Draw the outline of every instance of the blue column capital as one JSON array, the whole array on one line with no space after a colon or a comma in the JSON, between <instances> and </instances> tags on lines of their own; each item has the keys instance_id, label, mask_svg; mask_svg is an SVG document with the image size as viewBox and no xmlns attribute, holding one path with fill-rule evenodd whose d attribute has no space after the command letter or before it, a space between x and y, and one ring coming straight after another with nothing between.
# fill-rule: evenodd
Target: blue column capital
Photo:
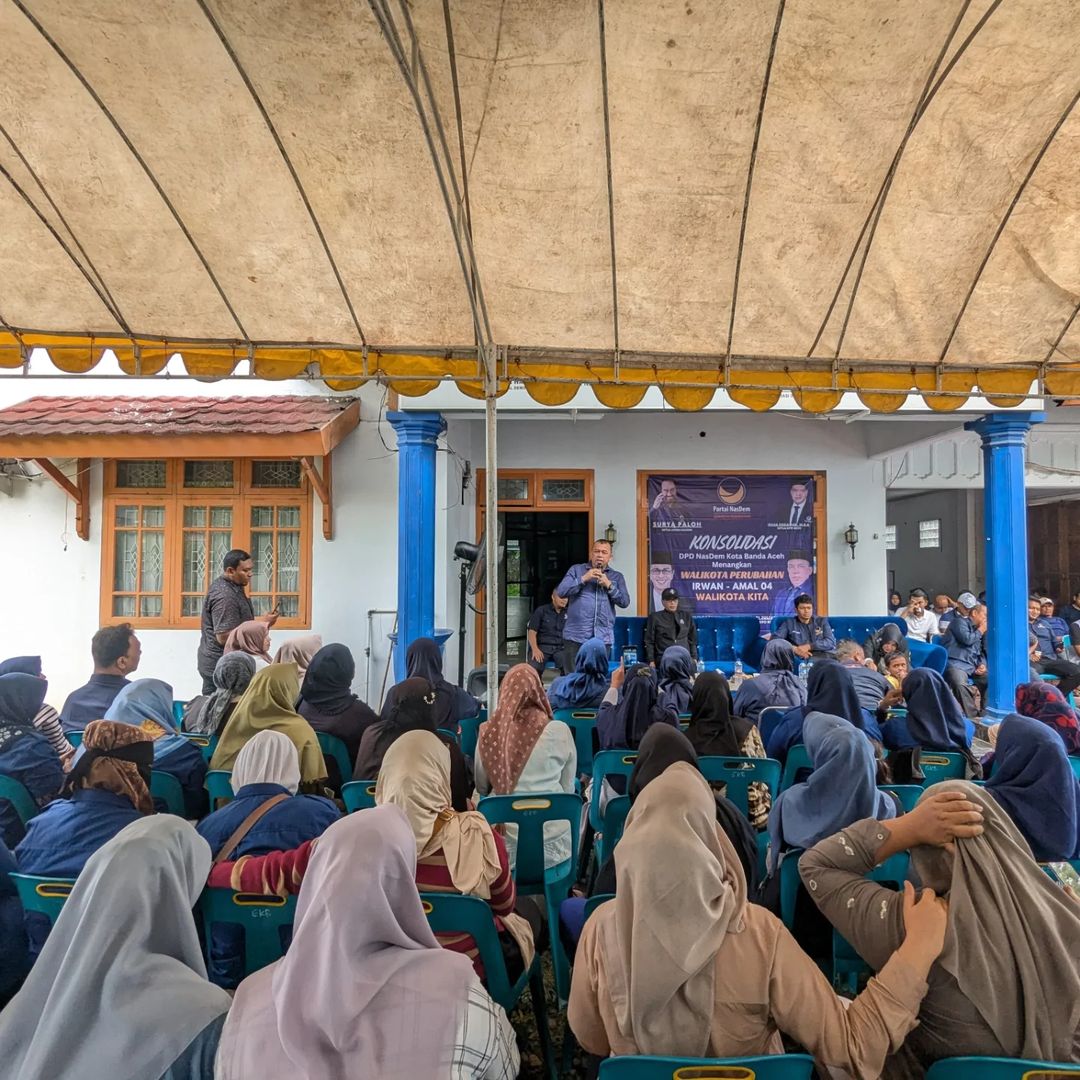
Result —
<instances>
[{"instance_id":1,"label":"blue column capital","mask_svg":"<svg viewBox=\"0 0 1080 1080\"><path fill-rule=\"evenodd\" d=\"M1041 411L1012 411L986 414L978 419L966 422L963 429L976 433L981 437L984 446L1023 445L1031 427L1045 421L1046 413Z\"/></svg>"},{"instance_id":2,"label":"blue column capital","mask_svg":"<svg viewBox=\"0 0 1080 1080\"><path fill-rule=\"evenodd\" d=\"M447 424L441 413L430 411L388 411L386 417L396 431L399 445L432 443L446 430Z\"/></svg>"}]
</instances>

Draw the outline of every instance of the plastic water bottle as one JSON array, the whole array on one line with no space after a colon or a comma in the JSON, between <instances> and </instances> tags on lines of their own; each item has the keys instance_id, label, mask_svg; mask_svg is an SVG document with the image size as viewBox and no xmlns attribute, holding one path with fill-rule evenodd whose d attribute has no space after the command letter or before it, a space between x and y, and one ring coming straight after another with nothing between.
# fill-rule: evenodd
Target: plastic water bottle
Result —
<instances>
[{"instance_id":1,"label":"plastic water bottle","mask_svg":"<svg viewBox=\"0 0 1080 1080\"><path fill-rule=\"evenodd\" d=\"M704 661L699 658L696 663L696 673L699 675L705 672L705 668Z\"/></svg>"},{"instance_id":2,"label":"plastic water bottle","mask_svg":"<svg viewBox=\"0 0 1080 1080\"><path fill-rule=\"evenodd\" d=\"M810 664L805 660L799 663L798 676L804 687L807 683Z\"/></svg>"},{"instance_id":3,"label":"plastic water bottle","mask_svg":"<svg viewBox=\"0 0 1080 1080\"><path fill-rule=\"evenodd\" d=\"M741 684L746 678L743 665L742 660L737 658L734 664L733 679L732 681Z\"/></svg>"}]
</instances>

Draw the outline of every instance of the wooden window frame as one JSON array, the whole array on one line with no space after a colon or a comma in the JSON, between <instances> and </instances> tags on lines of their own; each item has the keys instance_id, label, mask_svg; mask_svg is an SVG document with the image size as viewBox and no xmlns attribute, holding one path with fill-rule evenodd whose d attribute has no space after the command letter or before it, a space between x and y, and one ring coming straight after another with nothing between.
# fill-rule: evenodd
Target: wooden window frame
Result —
<instances>
[{"instance_id":1,"label":"wooden window frame","mask_svg":"<svg viewBox=\"0 0 1080 1080\"><path fill-rule=\"evenodd\" d=\"M182 616L183 507L191 506L228 506L233 509L232 546L251 551L251 508L265 504L275 508L275 532L277 506L298 506L300 513L299 613L295 618L281 617L275 626L280 629L309 629L311 624L311 590L313 551L312 486L305 471L301 468L299 488L251 487L253 460L289 460L293 455L234 458L227 454L166 458L166 488L118 488L115 483L117 458L103 459L102 534L102 556L100 586L100 626L130 623L136 629L187 630L200 628L201 616ZM160 505L165 507L163 616L159 618L114 616L115 507L124 505ZM234 482L231 488L183 488L184 460L234 460ZM144 454L136 460L149 460Z\"/></svg>"},{"instance_id":2,"label":"wooden window frame","mask_svg":"<svg viewBox=\"0 0 1080 1080\"><path fill-rule=\"evenodd\" d=\"M558 511L593 511L594 471L590 469L506 469L498 468L498 480L528 478L530 485L530 497L526 500L498 500L499 509L511 510ZM543 480L571 479L584 481L584 499L577 501L544 502L542 498ZM478 515L483 513L485 482L485 469L477 469L477 497Z\"/></svg>"}]
</instances>

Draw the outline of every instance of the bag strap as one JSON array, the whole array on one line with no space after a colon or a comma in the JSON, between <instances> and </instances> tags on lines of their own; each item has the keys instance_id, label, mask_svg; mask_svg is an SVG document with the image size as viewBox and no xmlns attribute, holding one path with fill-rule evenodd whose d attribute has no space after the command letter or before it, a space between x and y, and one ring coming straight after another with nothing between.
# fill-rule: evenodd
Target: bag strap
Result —
<instances>
[{"instance_id":1,"label":"bag strap","mask_svg":"<svg viewBox=\"0 0 1080 1080\"><path fill-rule=\"evenodd\" d=\"M266 813L281 802L290 798L289 794L281 793L266 800L247 816L237 829L233 832L215 858L212 865L216 865L228 861L236 848L250 831Z\"/></svg>"}]
</instances>

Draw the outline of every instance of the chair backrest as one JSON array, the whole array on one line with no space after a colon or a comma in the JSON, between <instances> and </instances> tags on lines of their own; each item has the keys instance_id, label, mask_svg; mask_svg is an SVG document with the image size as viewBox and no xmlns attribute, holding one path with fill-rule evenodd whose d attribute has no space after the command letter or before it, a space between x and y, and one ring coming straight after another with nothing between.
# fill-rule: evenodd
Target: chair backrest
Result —
<instances>
[{"instance_id":1,"label":"chair backrest","mask_svg":"<svg viewBox=\"0 0 1080 1080\"><path fill-rule=\"evenodd\" d=\"M330 756L337 763L338 771L342 783L352 775L353 765L344 742L339 737L320 731L316 732L317 740L325 758Z\"/></svg>"},{"instance_id":2,"label":"chair backrest","mask_svg":"<svg viewBox=\"0 0 1080 1080\"><path fill-rule=\"evenodd\" d=\"M633 646L638 650L639 660L644 660L644 632L646 621L646 617L630 616L617 616L613 630L613 642L612 655L616 660L626 646Z\"/></svg>"},{"instance_id":3,"label":"chair backrest","mask_svg":"<svg viewBox=\"0 0 1080 1080\"><path fill-rule=\"evenodd\" d=\"M206 775L204 782L204 786L209 796L211 810L217 809L234 798L234 792L231 783L231 770L209 770Z\"/></svg>"},{"instance_id":4,"label":"chair backrest","mask_svg":"<svg viewBox=\"0 0 1080 1080\"><path fill-rule=\"evenodd\" d=\"M13 873L9 875L14 884L24 911L38 913L48 918L50 924L54 923L59 914L75 883L75 879L43 877Z\"/></svg>"},{"instance_id":5,"label":"chair backrest","mask_svg":"<svg viewBox=\"0 0 1080 1080\"><path fill-rule=\"evenodd\" d=\"M773 729L782 719L789 710L789 706L768 706L761 709L757 724L763 743L767 741Z\"/></svg>"},{"instance_id":6,"label":"chair backrest","mask_svg":"<svg viewBox=\"0 0 1080 1080\"><path fill-rule=\"evenodd\" d=\"M958 1057L942 1059L934 1063L926 1073L926 1080L1059 1080L1080 1077L1080 1064L1055 1063L1033 1060L1012 1059L992 1057Z\"/></svg>"},{"instance_id":7,"label":"chair backrest","mask_svg":"<svg viewBox=\"0 0 1080 1080\"><path fill-rule=\"evenodd\" d=\"M881 785L878 790L889 792L895 795L905 813L911 812L915 807L924 790L922 786L910 784L902 785Z\"/></svg>"},{"instance_id":8,"label":"chair backrest","mask_svg":"<svg viewBox=\"0 0 1080 1080\"><path fill-rule=\"evenodd\" d=\"M1080 779L1080 757L1076 756L1070 756L1069 761L1073 771L1077 778Z\"/></svg>"},{"instance_id":9,"label":"chair backrest","mask_svg":"<svg viewBox=\"0 0 1080 1080\"><path fill-rule=\"evenodd\" d=\"M77 731L70 731L65 733L65 737L72 747L77 748L81 746L83 738L83 732L79 730Z\"/></svg>"},{"instance_id":10,"label":"chair backrest","mask_svg":"<svg viewBox=\"0 0 1080 1080\"><path fill-rule=\"evenodd\" d=\"M599 1072L600 1080L806 1080L813 1076L814 1065L813 1058L804 1054L780 1054L746 1058L702 1059L649 1056L623 1056L611 1057L602 1062Z\"/></svg>"},{"instance_id":11,"label":"chair backrest","mask_svg":"<svg viewBox=\"0 0 1080 1080\"><path fill-rule=\"evenodd\" d=\"M447 728L438 728L436 733L440 736L451 740L460 746L460 736L457 731Z\"/></svg>"},{"instance_id":12,"label":"chair backrest","mask_svg":"<svg viewBox=\"0 0 1080 1080\"><path fill-rule=\"evenodd\" d=\"M909 647L912 667L922 667L931 669L943 675L947 665L948 657L947 651L940 645L909 638L907 642Z\"/></svg>"},{"instance_id":13,"label":"chair backrest","mask_svg":"<svg viewBox=\"0 0 1080 1080\"><path fill-rule=\"evenodd\" d=\"M923 750L920 755L920 766L925 778L924 787L949 779L964 779L967 759L963 754L954 752L945 752L934 750Z\"/></svg>"},{"instance_id":14,"label":"chair backrest","mask_svg":"<svg viewBox=\"0 0 1080 1080\"><path fill-rule=\"evenodd\" d=\"M244 940L244 975L247 976L267 966L284 955L280 932L281 927L292 926L295 916L296 896L281 897L244 893L222 888L205 888L198 902L202 913L206 943L212 942L212 925L235 925L242 928Z\"/></svg>"},{"instance_id":15,"label":"chair backrest","mask_svg":"<svg viewBox=\"0 0 1080 1080\"><path fill-rule=\"evenodd\" d=\"M217 747L219 740L219 736L199 733L193 733L181 732L180 734L199 749L205 761L209 764Z\"/></svg>"},{"instance_id":16,"label":"chair backrest","mask_svg":"<svg viewBox=\"0 0 1080 1080\"><path fill-rule=\"evenodd\" d=\"M591 772L594 753L593 733L595 732L597 709L561 709L554 712L553 718L567 724L570 728L574 738L577 757L577 775L587 775Z\"/></svg>"},{"instance_id":17,"label":"chair backrest","mask_svg":"<svg viewBox=\"0 0 1080 1080\"><path fill-rule=\"evenodd\" d=\"M174 700L172 708L173 716L176 725L179 729L184 717L184 713L188 703L180 700Z\"/></svg>"},{"instance_id":18,"label":"chair backrest","mask_svg":"<svg viewBox=\"0 0 1080 1080\"><path fill-rule=\"evenodd\" d=\"M622 837L626 821L631 805L629 795L613 796L606 804L602 818L602 828L599 834L598 857L600 864L604 862Z\"/></svg>"},{"instance_id":19,"label":"chair backrest","mask_svg":"<svg viewBox=\"0 0 1080 1080\"><path fill-rule=\"evenodd\" d=\"M343 785L341 793L347 812L351 813L361 810L375 807L376 780L357 780Z\"/></svg>"},{"instance_id":20,"label":"chair backrest","mask_svg":"<svg viewBox=\"0 0 1080 1080\"><path fill-rule=\"evenodd\" d=\"M545 860L545 823L569 823L571 838L571 857L566 866L565 874L572 880L576 867L583 800L580 795L565 793L536 794L502 795L489 796L481 799L478 808L491 825L514 824L518 828L514 877L518 892L528 896L543 892L545 885L554 885L554 875L546 875Z\"/></svg>"},{"instance_id":21,"label":"chair backrest","mask_svg":"<svg viewBox=\"0 0 1080 1080\"><path fill-rule=\"evenodd\" d=\"M38 808L28 789L18 780L11 776L0 775L0 800L6 800L12 806L23 825L38 813Z\"/></svg>"},{"instance_id":22,"label":"chair backrest","mask_svg":"<svg viewBox=\"0 0 1080 1080\"><path fill-rule=\"evenodd\" d=\"M788 751L785 762L780 786L781 792L806 778L800 774L812 772L814 767L804 744L799 743L791 747Z\"/></svg>"},{"instance_id":23,"label":"chair backrest","mask_svg":"<svg viewBox=\"0 0 1080 1080\"><path fill-rule=\"evenodd\" d=\"M495 927L493 912L487 902L476 897L449 893L420 893L420 900L433 933L468 934L475 941L484 970L486 987L491 997L510 1014L516 1001L515 988L511 986L504 957Z\"/></svg>"},{"instance_id":24,"label":"chair backrest","mask_svg":"<svg viewBox=\"0 0 1080 1080\"><path fill-rule=\"evenodd\" d=\"M723 782L726 786L726 797L738 806L745 816L749 816L749 785L754 782L766 783L773 798L778 793L782 765L774 759L733 756L706 755L699 759L699 766L706 779L712 783Z\"/></svg>"},{"instance_id":25,"label":"chair backrest","mask_svg":"<svg viewBox=\"0 0 1080 1080\"><path fill-rule=\"evenodd\" d=\"M487 710L482 710L477 716L464 718L459 723L459 742L463 755L470 758L475 757L480 725L487 720Z\"/></svg>"},{"instance_id":26,"label":"chair backrest","mask_svg":"<svg viewBox=\"0 0 1080 1080\"><path fill-rule=\"evenodd\" d=\"M178 779L173 775L155 768L151 771L150 793L153 798L161 801L165 804L167 812L182 817L186 817L183 789Z\"/></svg>"},{"instance_id":27,"label":"chair backrest","mask_svg":"<svg viewBox=\"0 0 1080 1080\"><path fill-rule=\"evenodd\" d=\"M603 823L600 811L600 793L605 777L614 775L627 777L631 774L638 755L637 751L625 750L604 750L594 756L592 771L592 795L589 808L589 817L590 823L596 831L601 831Z\"/></svg>"},{"instance_id":28,"label":"chair backrest","mask_svg":"<svg viewBox=\"0 0 1080 1080\"><path fill-rule=\"evenodd\" d=\"M585 905L584 913L586 919L591 915L596 908L607 901L615 899L615 894L598 894L588 898Z\"/></svg>"}]
</instances>

